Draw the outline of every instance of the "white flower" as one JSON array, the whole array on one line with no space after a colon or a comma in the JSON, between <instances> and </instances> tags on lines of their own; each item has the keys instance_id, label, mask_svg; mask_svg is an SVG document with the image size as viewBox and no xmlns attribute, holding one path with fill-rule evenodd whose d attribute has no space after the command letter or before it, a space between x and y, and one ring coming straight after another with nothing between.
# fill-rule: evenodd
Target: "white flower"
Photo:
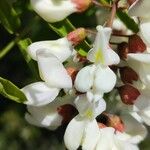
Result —
<instances>
[{"instance_id":1,"label":"white flower","mask_svg":"<svg viewBox=\"0 0 150 150\"><path fill-rule=\"evenodd\" d=\"M70 0L31 0L31 4L33 8L42 18L48 22L55 22L60 21L64 19L69 15L77 11L75 3L74 3Z\"/></svg>"},{"instance_id":2,"label":"white flower","mask_svg":"<svg viewBox=\"0 0 150 150\"><path fill-rule=\"evenodd\" d=\"M139 150L139 148L135 144L130 141L131 140L127 138L125 134L119 132L115 132L115 129L110 127L105 127L107 128L100 129L100 135L101 135L98 141L97 148L96 146L96 150L101 150L99 149L106 150Z\"/></svg>"},{"instance_id":3,"label":"white flower","mask_svg":"<svg viewBox=\"0 0 150 150\"><path fill-rule=\"evenodd\" d=\"M132 16L138 16L140 20L140 33L139 33L144 42L149 46L150 46L150 15L149 11L150 7L150 1L148 0L140 0L136 2L130 7L129 12L129 14Z\"/></svg>"},{"instance_id":4,"label":"white flower","mask_svg":"<svg viewBox=\"0 0 150 150\"><path fill-rule=\"evenodd\" d=\"M53 101L57 96L61 88L62 89L70 89L72 86L72 82L71 78L68 74L62 63L64 61L70 57L72 53L72 48L70 44L66 38L64 38L54 41L44 41L38 42L31 44L28 48L28 52L31 57L35 60L37 60L41 79L46 82L39 82L28 85L22 89L22 90L26 96L28 101L24 104L36 106L40 106L45 105Z\"/></svg>"},{"instance_id":5,"label":"white flower","mask_svg":"<svg viewBox=\"0 0 150 150\"><path fill-rule=\"evenodd\" d=\"M116 76L112 70L107 66L110 65L119 63L119 57L109 46L109 40L111 33L111 29L109 28L103 28L102 26L98 26L97 28L98 32L96 37L95 42L92 49L90 50L88 54L87 59L94 63L93 65L87 66L80 70L78 74L77 75L75 82L75 87L78 91L83 92L87 92L92 89L92 91L94 94L98 94L103 95L103 93L106 93L111 91L115 85L116 81Z\"/></svg>"},{"instance_id":6,"label":"white flower","mask_svg":"<svg viewBox=\"0 0 150 150\"><path fill-rule=\"evenodd\" d=\"M99 130L98 124L97 123L95 117L101 113L106 109L106 104L104 100L102 99L101 98L98 102L92 103L87 99L86 95L81 95L77 97L75 101L76 106L79 112L79 114L74 118L71 121L68 125L65 133L64 138L65 144L68 149L69 150L76 150L81 144L83 150L93 150L95 147L100 135Z\"/></svg>"},{"instance_id":7,"label":"white flower","mask_svg":"<svg viewBox=\"0 0 150 150\"><path fill-rule=\"evenodd\" d=\"M55 130L57 128L61 125L64 118L62 117L65 117L58 113L58 108L63 106L67 104L68 105L73 105L73 101L74 97L72 96L65 96L61 98L58 98L54 101L47 105L39 107L33 106L27 106L28 113L26 113L25 118L29 123L34 125L36 126L43 127L47 128L51 130Z\"/></svg>"}]
</instances>

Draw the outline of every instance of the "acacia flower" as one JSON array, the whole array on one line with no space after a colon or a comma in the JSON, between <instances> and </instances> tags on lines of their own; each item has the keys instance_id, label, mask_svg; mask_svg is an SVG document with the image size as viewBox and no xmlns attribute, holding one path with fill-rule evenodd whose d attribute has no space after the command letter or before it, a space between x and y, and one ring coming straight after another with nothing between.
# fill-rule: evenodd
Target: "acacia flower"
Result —
<instances>
[{"instance_id":1,"label":"acacia flower","mask_svg":"<svg viewBox=\"0 0 150 150\"><path fill-rule=\"evenodd\" d=\"M33 8L42 18L48 22L56 22L60 21L64 19L71 14L76 12L80 12L84 11L88 8L91 3L91 0L56 0L58 1L52 0L31 0L31 4Z\"/></svg>"},{"instance_id":2,"label":"acacia flower","mask_svg":"<svg viewBox=\"0 0 150 150\"><path fill-rule=\"evenodd\" d=\"M116 76L114 73L108 66L114 64L118 64L120 59L119 60L119 56L111 49L109 45L109 41L111 33L111 28L103 28L102 26L98 26L97 28L98 32L92 49L88 52L87 59L94 64L85 67L79 71L75 80L75 89L76 87L77 91L84 92L90 92L94 93L94 95L100 96L102 97L104 93L110 92L113 88L115 86L116 80Z\"/></svg>"}]
</instances>

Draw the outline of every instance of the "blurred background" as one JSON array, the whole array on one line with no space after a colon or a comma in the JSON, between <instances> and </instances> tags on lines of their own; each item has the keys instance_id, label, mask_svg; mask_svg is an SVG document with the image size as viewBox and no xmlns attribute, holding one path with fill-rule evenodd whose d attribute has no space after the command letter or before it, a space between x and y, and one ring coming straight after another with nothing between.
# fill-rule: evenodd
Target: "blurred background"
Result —
<instances>
[{"instance_id":1,"label":"blurred background","mask_svg":"<svg viewBox=\"0 0 150 150\"><path fill-rule=\"evenodd\" d=\"M31 68L27 62L22 51L23 48L16 44L12 46L9 42L13 42L21 35L20 41L30 37L30 41L48 40L60 38L49 27L47 23L37 16L31 9L28 0L6 0L10 6L14 8L20 18L21 24L15 32L11 34L5 29L1 21L0 28L0 54L5 49L7 45L11 46L8 50L4 55L5 56L0 57L0 76L11 81L19 87L21 88L30 83L40 80L37 69L36 63L32 62L35 68ZM9 100L0 95L0 150L65 150L63 143L63 136L65 127L61 127L54 132L44 129L33 126L29 124L25 121L24 117L26 110L26 106ZM96 8L94 7L82 14L74 14L68 17L76 27L83 27L90 28L95 26L96 22L95 14ZM146 140L142 142L140 146L142 150L150 150L150 136L148 136Z\"/></svg>"}]
</instances>

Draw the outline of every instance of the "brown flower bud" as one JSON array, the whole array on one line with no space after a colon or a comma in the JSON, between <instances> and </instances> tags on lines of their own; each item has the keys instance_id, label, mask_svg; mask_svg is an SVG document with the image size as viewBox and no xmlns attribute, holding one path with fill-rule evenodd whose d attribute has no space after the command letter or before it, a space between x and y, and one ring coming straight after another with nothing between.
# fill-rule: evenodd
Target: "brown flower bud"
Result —
<instances>
[{"instance_id":1,"label":"brown flower bud","mask_svg":"<svg viewBox=\"0 0 150 150\"><path fill-rule=\"evenodd\" d=\"M132 81L137 81L138 79L138 75L137 74L132 68L128 67L122 67L121 66L120 71L121 81L122 79L123 83L126 83L124 84L128 83L132 84L134 82Z\"/></svg>"},{"instance_id":2,"label":"brown flower bud","mask_svg":"<svg viewBox=\"0 0 150 150\"><path fill-rule=\"evenodd\" d=\"M145 51L146 50L146 46L142 39L137 35L136 34L129 37L129 53L141 53Z\"/></svg>"},{"instance_id":3,"label":"brown flower bud","mask_svg":"<svg viewBox=\"0 0 150 150\"><path fill-rule=\"evenodd\" d=\"M127 58L127 55L129 51L128 43L124 42L123 42L119 44L118 47L118 54L120 57L120 59L124 59L123 60Z\"/></svg>"},{"instance_id":4,"label":"brown flower bud","mask_svg":"<svg viewBox=\"0 0 150 150\"><path fill-rule=\"evenodd\" d=\"M71 78L74 83L76 76L78 72L78 70L77 69L72 67L68 67L67 69L66 67L67 72Z\"/></svg>"},{"instance_id":5,"label":"brown flower bud","mask_svg":"<svg viewBox=\"0 0 150 150\"><path fill-rule=\"evenodd\" d=\"M78 111L77 112L76 108L69 104L64 104L66 105L63 105L57 108L57 110L58 114L62 116L63 117L62 124L65 124L69 122L73 117L77 115Z\"/></svg>"},{"instance_id":6,"label":"brown flower bud","mask_svg":"<svg viewBox=\"0 0 150 150\"><path fill-rule=\"evenodd\" d=\"M124 85L118 88L121 99L123 102L124 103L128 105L133 105L135 100L140 96L140 92L138 91L139 90L134 87L128 84L127 84L125 85Z\"/></svg>"},{"instance_id":7,"label":"brown flower bud","mask_svg":"<svg viewBox=\"0 0 150 150\"><path fill-rule=\"evenodd\" d=\"M76 7L78 11L78 12L82 12L89 8L89 7L92 3L92 0L72 0L73 3L75 3Z\"/></svg>"},{"instance_id":8,"label":"brown flower bud","mask_svg":"<svg viewBox=\"0 0 150 150\"><path fill-rule=\"evenodd\" d=\"M124 132L124 128L125 128L123 123L120 117L116 115L110 114L106 114L108 118L107 126L112 127L116 130L122 132Z\"/></svg>"},{"instance_id":9,"label":"brown flower bud","mask_svg":"<svg viewBox=\"0 0 150 150\"><path fill-rule=\"evenodd\" d=\"M85 39L87 35L86 34L86 30L83 28L79 28L71 32L67 35L67 39L72 43L72 45L76 46L77 45Z\"/></svg>"}]
</instances>

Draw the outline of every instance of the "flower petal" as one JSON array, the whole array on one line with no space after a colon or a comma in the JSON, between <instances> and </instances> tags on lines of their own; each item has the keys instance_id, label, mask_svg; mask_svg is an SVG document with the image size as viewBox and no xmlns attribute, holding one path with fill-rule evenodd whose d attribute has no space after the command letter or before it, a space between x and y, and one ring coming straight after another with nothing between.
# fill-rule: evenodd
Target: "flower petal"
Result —
<instances>
[{"instance_id":1,"label":"flower petal","mask_svg":"<svg viewBox=\"0 0 150 150\"><path fill-rule=\"evenodd\" d=\"M94 48L90 50L88 54L87 59L91 61L91 62L100 63L104 65L107 65L118 64L120 60L118 55L109 47L109 41L111 33L111 28L104 28L101 26L97 26L98 33L97 34L93 47Z\"/></svg>"},{"instance_id":2,"label":"flower petal","mask_svg":"<svg viewBox=\"0 0 150 150\"><path fill-rule=\"evenodd\" d=\"M73 49L70 42L68 41L66 37L56 40L50 41L41 41L33 43L28 47L28 51L29 55L33 58L31 59L37 60L36 52L39 50L41 50L41 49L50 53L54 55L62 62L63 62L70 56L71 56Z\"/></svg>"},{"instance_id":3,"label":"flower petal","mask_svg":"<svg viewBox=\"0 0 150 150\"><path fill-rule=\"evenodd\" d=\"M60 62L57 57L52 54L48 52L45 52L41 50L39 50L38 52L37 50L38 65L41 77L50 87L65 88L71 88L72 86L72 82L71 78L68 74L64 67Z\"/></svg>"},{"instance_id":4,"label":"flower petal","mask_svg":"<svg viewBox=\"0 0 150 150\"><path fill-rule=\"evenodd\" d=\"M92 119L94 120L88 122L84 132L84 138L83 142L82 147L83 150L91 150L95 149L96 146L100 136L100 131L97 123L95 119Z\"/></svg>"},{"instance_id":5,"label":"flower petal","mask_svg":"<svg viewBox=\"0 0 150 150\"><path fill-rule=\"evenodd\" d=\"M142 123L139 122L129 114L122 114L121 117L122 121L123 120L125 127L125 132L128 136L128 141L129 141L136 144L143 140L146 136L147 135L147 131L145 127Z\"/></svg>"},{"instance_id":6,"label":"flower petal","mask_svg":"<svg viewBox=\"0 0 150 150\"><path fill-rule=\"evenodd\" d=\"M90 65L92 66L87 66L80 70L77 75L75 81L75 88L79 91L84 93L85 92L86 92L92 87L93 83L94 73L95 69L95 65Z\"/></svg>"},{"instance_id":7,"label":"flower petal","mask_svg":"<svg viewBox=\"0 0 150 150\"><path fill-rule=\"evenodd\" d=\"M51 88L47 86L45 82L35 82L37 83L30 84L26 86L23 88L22 89L23 93L26 95L27 99L28 100L24 103L28 105L39 106L45 105L53 101L57 96L59 92L59 89L55 88Z\"/></svg>"},{"instance_id":8,"label":"flower petal","mask_svg":"<svg viewBox=\"0 0 150 150\"><path fill-rule=\"evenodd\" d=\"M140 30L139 34L142 39L146 44L146 45L150 47L150 22L143 22L145 23L141 23L140 26Z\"/></svg>"},{"instance_id":9,"label":"flower petal","mask_svg":"<svg viewBox=\"0 0 150 150\"><path fill-rule=\"evenodd\" d=\"M116 76L114 72L108 67L105 67L98 65L96 69L95 75L94 86L97 91L101 93L106 93L111 91L114 87L116 83Z\"/></svg>"},{"instance_id":10,"label":"flower petal","mask_svg":"<svg viewBox=\"0 0 150 150\"><path fill-rule=\"evenodd\" d=\"M64 137L64 141L67 148L67 149L72 150L76 150L80 145L82 141L83 136L86 124L86 120L85 120L78 115L76 117L72 119L70 123L68 124Z\"/></svg>"},{"instance_id":11,"label":"flower petal","mask_svg":"<svg viewBox=\"0 0 150 150\"><path fill-rule=\"evenodd\" d=\"M74 3L71 3L73 2L66 0L68 1L64 0L59 1L47 0L31 0L31 4L33 8L42 18L48 22L55 22L60 21L64 19L69 15L74 12L76 12L76 9Z\"/></svg>"}]
</instances>

